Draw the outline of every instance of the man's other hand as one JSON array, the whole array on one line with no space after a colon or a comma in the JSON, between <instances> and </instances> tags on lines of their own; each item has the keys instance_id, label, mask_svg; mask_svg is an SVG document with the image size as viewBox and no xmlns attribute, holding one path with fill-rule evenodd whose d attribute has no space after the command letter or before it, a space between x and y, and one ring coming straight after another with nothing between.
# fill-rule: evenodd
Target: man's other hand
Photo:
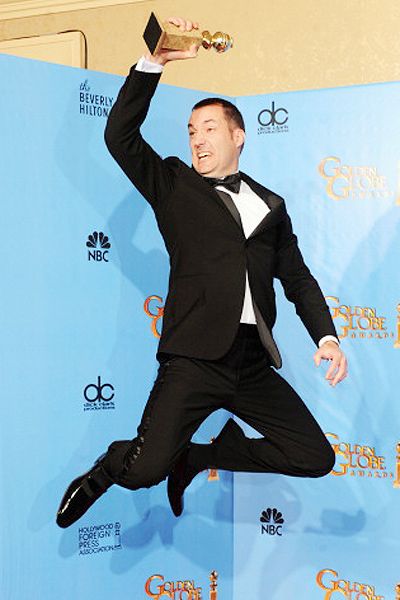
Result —
<instances>
[{"instance_id":1,"label":"man's other hand","mask_svg":"<svg viewBox=\"0 0 400 600\"><path fill-rule=\"evenodd\" d=\"M200 46L200 42L197 44L192 44L189 49L185 51L179 50L172 50L162 49L154 55L147 53L145 56L146 60L163 65L170 61L192 58L196 57ZM173 24L183 32L186 31L198 30L200 25L196 22L184 19L180 17L169 17L166 22Z\"/></svg>"},{"instance_id":2,"label":"man's other hand","mask_svg":"<svg viewBox=\"0 0 400 600\"><path fill-rule=\"evenodd\" d=\"M317 367L321 364L321 359L330 360L331 363L325 377L333 387L347 376L348 372L347 365L347 360L345 355L340 348L338 344L332 341L327 341L318 349L314 356L314 361Z\"/></svg>"}]
</instances>

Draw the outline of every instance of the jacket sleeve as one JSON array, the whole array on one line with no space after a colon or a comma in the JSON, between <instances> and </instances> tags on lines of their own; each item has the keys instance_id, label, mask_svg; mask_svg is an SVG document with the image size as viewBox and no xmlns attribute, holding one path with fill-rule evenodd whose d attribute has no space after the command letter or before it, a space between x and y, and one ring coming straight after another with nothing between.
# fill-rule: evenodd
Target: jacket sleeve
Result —
<instances>
[{"instance_id":1,"label":"jacket sleeve","mask_svg":"<svg viewBox=\"0 0 400 600\"><path fill-rule=\"evenodd\" d=\"M304 262L302 255L298 246L297 238L293 231L290 217L286 214L284 220L280 223L279 228L275 275L281 282L287 299L295 305L296 312L302 321L314 342L318 345L319 340L326 335L338 336L328 306L317 282Z\"/></svg>"},{"instance_id":2,"label":"jacket sleeve","mask_svg":"<svg viewBox=\"0 0 400 600\"><path fill-rule=\"evenodd\" d=\"M110 112L104 134L106 145L111 154L134 185L156 211L161 208L164 199L173 188L174 172L168 164L168 160L163 160L142 137L140 128L146 117L161 74L148 73L136 70L134 64L119 93L117 99Z\"/></svg>"}]
</instances>

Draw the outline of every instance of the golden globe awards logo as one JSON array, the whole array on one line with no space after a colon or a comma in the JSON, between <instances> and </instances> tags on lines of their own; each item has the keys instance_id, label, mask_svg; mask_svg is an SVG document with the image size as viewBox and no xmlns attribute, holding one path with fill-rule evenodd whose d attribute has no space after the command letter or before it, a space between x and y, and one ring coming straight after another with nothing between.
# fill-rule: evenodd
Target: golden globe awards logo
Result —
<instances>
[{"instance_id":1,"label":"golden globe awards logo","mask_svg":"<svg viewBox=\"0 0 400 600\"><path fill-rule=\"evenodd\" d=\"M323 600L337 600L341 597L347 600L384 600L384 596L377 594L373 585L369 584L354 582L339 578L339 574L333 570L328 568L322 570L317 574L316 579L317 585L324 591Z\"/></svg>"},{"instance_id":2,"label":"golden globe awards logo","mask_svg":"<svg viewBox=\"0 0 400 600\"><path fill-rule=\"evenodd\" d=\"M389 198L392 194L388 187L387 178L379 173L377 167L373 166L354 166L343 164L340 158L333 156L323 158L318 167L319 173L326 182L326 191L328 196L332 199L337 201L341 200L352 199L356 200Z\"/></svg>"},{"instance_id":3,"label":"golden globe awards logo","mask_svg":"<svg viewBox=\"0 0 400 600\"><path fill-rule=\"evenodd\" d=\"M162 303L163 299L157 295L152 295L147 297L144 303L144 310L147 316L151 317L151 330L153 334L156 338L160 338L160 325L159 320L163 317L164 311L164 307Z\"/></svg>"},{"instance_id":4,"label":"golden globe awards logo","mask_svg":"<svg viewBox=\"0 0 400 600\"><path fill-rule=\"evenodd\" d=\"M372 307L353 306L341 303L339 298L334 296L325 296L326 300L331 310L332 318L339 322L338 330L338 335L340 339L348 338L353 339L391 339L395 338L395 332L387 330L386 322L387 317L379 314L376 308ZM397 327L397 337L400 338L400 304L398 308L399 313Z\"/></svg>"},{"instance_id":5,"label":"golden globe awards logo","mask_svg":"<svg viewBox=\"0 0 400 600\"><path fill-rule=\"evenodd\" d=\"M332 476L347 476L386 479L393 479L393 473L387 471L385 463L385 457L377 454L375 447L342 441L340 441L339 436L333 433L326 433L326 436L330 442L336 456L336 461L335 466L331 472Z\"/></svg>"},{"instance_id":6,"label":"golden globe awards logo","mask_svg":"<svg viewBox=\"0 0 400 600\"><path fill-rule=\"evenodd\" d=\"M160 600L163 598L168 598L171 600L205 600L202 595L202 588L196 585L194 580L165 581L164 575L156 574L149 577L146 582L144 588L147 596L156 600ZM217 584L218 574L216 571L212 571L210 577L209 600L218 600Z\"/></svg>"},{"instance_id":7,"label":"golden globe awards logo","mask_svg":"<svg viewBox=\"0 0 400 600\"><path fill-rule=\"evenodd\" d=\"M371 307L353 306L341 303L339 298L334 296L326 296L325 298L331 310L332 318L341 322L339 326L338 338L342 339L346 338L355 339L395 339L394 348L400 348L400 302L397 306L396 333L392 331L388 332L386 324L387 317L378 314L376 308ZM151 330L155 338L160 338L161 326L161 320L164 314L163 298L157 295L152 295L147 297L144 303L144 311L151 320Z\"/></svg>"}]
</instances>

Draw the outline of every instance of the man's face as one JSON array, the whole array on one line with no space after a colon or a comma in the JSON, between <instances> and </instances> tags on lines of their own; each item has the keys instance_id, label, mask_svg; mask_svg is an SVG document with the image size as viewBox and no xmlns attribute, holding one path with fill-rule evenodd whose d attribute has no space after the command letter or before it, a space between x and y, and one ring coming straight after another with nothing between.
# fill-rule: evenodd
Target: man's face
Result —
<instances>
[{"instance_id":1,"label":"man's face","mask_svg":"<svg viewBox=\"0 0 400 600\"><path fill-rule=\"evenodd\" d=\"M193 168L200 174L211 177L222 177L237 171L241 144L244 144L244 133L242 129L236 127L226 119L223 107L219 105L209 105L194 110L191 115L188 126Z\"/></svg>"}]
</instances>

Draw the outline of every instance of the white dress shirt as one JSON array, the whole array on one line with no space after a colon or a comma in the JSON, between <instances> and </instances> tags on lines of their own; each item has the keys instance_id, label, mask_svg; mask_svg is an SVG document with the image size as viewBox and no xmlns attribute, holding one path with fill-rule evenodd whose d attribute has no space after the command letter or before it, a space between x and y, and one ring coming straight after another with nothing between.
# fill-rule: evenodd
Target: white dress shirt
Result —
<instances>
[{"instance_id":1,"label":"white dress shirt","mask_svg":"<svg viewBox=\"0 0 400 600\"><path fill-rule=\"evenodd\" d=\"M230 195L238 210L241 218L244 234L247 239L270 210L266 203L250 188L246 182L241 181L239 193L235 193L221 186L216 186ZM240 322L245 323L256 324L256 320L253 307L247 271L246 272L246 279L244 300ZM160 73L163 71L163 66L148 60L143 55L138 61L136 65L136 70L145 72ZM320 339L318 344L320 348L325 341L333 341L339 344L339 340L335 336L327 335Z\"/></svg>"},{"instance_id":2,"label":"white dress shirt","mask_svg":"<svg viewBox=\"0 0 400 600\"><path fill-rule=\"evenodd\" d=\"M244 233L247 239L258 225L270 211L266 203L250 188L246 182L241 181L239 193L235 193L223 187L222 185L216 186L216 189L220 189L230 195L240 215ZM253 307L247 272L246 270L246 278L244 302L241 315L240 322L245 323L256 324L256 319Z\"/></svg>"}]
</instances>

